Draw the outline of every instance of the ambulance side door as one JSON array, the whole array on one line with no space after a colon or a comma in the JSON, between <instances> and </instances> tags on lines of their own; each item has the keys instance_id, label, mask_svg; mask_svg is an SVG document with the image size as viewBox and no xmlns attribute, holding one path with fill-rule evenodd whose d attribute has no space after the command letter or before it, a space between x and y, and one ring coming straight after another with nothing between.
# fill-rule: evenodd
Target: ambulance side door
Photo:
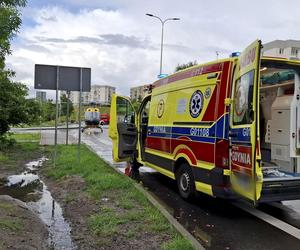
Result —
<instances>
[{"instance_id":1,"label":"ambulance side door","mask_svg":"<svg viewBox=\"0 0 300 250\"><path fill-rule=\"evenodd\" d=\"M113 95L112 97L110 113L110 117L109 136L112 140L113 146L113 159L118 162L125 161L129 160L136 150L138 135L136 123L136 113L128 97Z\"/></svg>"},{"instance_id":2,"label":"ambulance side door","mask_svg":"<svg viewBox=\"0 0 300 250\"><path fill-rule=\"evenodd\" d=\"M259 151L259 144L257 148L256 146L259 141L259 116L259 77L260 57L261 43L258 39L245 49L238 58L234 74L231 111L230 118L230 131L229 135L230 145L230 162L231 174L230 178L233 190L241 196L246 198L256 204L261 192L261 183L257 180L262 177L258 159Z\"/></svg>"}]
</instances>

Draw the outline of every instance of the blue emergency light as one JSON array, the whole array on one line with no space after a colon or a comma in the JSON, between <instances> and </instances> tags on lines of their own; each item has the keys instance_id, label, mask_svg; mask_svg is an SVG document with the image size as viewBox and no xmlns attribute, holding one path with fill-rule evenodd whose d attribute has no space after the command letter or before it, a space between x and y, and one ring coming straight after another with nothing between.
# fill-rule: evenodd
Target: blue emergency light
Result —
<instances>
[{"instance_id":1,"label":"blue emergency light","mask_svg":"<svg viewBox=\"0 0 300 250\"><path fill-rule=\"evenodd\" d=\"M241 55L241 52L232 52L230 56L231 57L237 57Z\"/></svg>"},{"instance_id":2,"label":"blue emergency light","mask_svg":"<svg viewBox=\"0 0 300 250\"><path fill-rule=\"evenodd\" d=\"M158 77L158 79L164 78L168 76L168 74L160 74L156 77Z\"/></svg>"}]
</instances>

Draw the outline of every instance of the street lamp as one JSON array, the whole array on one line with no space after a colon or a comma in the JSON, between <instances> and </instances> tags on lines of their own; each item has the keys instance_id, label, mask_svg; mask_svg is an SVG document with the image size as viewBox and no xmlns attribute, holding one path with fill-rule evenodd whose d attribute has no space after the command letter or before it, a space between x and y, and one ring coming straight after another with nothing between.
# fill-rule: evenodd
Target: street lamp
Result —
<instances>
[{"instance_id":1,"label":"street lamp","mask_svg":"<svg viewBox=\"0 0 300 250\"><path fill-rule=\"evenodd\" d=\"M179 18L168 18L164 20L163 20L159 17L152 14L146 13L146 15L152 17L156 18L161 22L162 26L161 41L161 47L160 62L160 73L159 75L163 74L162 73L162 62L163 46L163 39L164 29L164 25L167 21L172 20L176 21L181 19Z\"/></svg>"}]
</instances>

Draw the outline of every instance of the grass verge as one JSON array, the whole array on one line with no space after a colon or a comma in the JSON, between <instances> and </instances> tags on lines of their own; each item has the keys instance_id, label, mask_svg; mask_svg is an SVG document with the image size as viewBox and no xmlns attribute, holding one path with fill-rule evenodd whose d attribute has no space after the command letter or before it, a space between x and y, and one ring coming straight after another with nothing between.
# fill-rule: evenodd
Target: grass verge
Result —
<instances>
[{"instance_id":1,"label":"grass verge","mask_svg":"<svg viewBox=\"0 0 300 250\"><path fill-rule=\"evenodd\" d=\"M82 146L81 157L81 165L77 161L77 146L73 145L67 146L63 145L59 145L58 150L59 154L57 159L55 168L52 167L52 163L48 162L44 171L46 175L54 179L59 180L71 175L78 175L84 178L86 185L86 191L100 206L99 212L92 214L89 218L89 228L100 241L108 245L115 244L116 237L123 242L147 240L151 237L156 240L153 244L159 243L159 248L166 249L193 249L191 243L179 234L177 232L165 218L147 199L144 195L134 187L134 183L131 179L116 172L94 153L89 150L85 145Z\"/></svg>"},{"instance_id":2,"label":"grass verge","mask_svg":"<svg viewBox=\"0 0 300 250\"><path fill-rule=\"evenodd\" d=\"M0 229L3 229L15 232L17 232L21 230L22 230L23 226L21 222L17 219L13 220L9 219L0 219Z\"/></svg>"},{"instance_id":3,"label":"grass verge","mask_svg":"<svg viewBox=\"0 0 300 250\"><path fill-rule=\"evenodd\" d=\"M10 138L11 138L17 141L18 142L22 142L26 141L37 142L40 140L40 133L13 133L15 134L11 134Z\"/></svg>"},{"instance_id":4,"label":"grass verge","mask_svg":"<svg viewBox=\"0 0 300 250\"><path fill-rule=\"evenodd\" d=\"M40 147L37 138L39 138L39 134L13 134L9 136L13 138L17 141L13 145L6 148L0 150L0 175L3 170L4 173L11 173L8 171L15 171L19 169L23 169L25 163L31 160L35 159L39 157L43 154L43 148ZM29 139L31 141L26 141Z\"/></svg>"}]
</instances>

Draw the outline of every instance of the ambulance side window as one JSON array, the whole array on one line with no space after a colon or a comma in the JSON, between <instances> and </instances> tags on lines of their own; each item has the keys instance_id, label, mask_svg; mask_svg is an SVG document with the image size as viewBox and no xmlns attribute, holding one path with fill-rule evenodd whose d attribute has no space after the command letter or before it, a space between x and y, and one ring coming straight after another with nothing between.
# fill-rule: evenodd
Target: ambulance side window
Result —
<instances>
[{"instance_id":1,"label":"ambulance side window","mask_svg":"<svg viewBox=\"0 0 300 250\"><path fill-rule=\"evenodd\" d=\"M251 124L252 122L253 108L253 90L254 74L254 70L253 70L243 75L236 81L234 97L234 104L233 123L234 125L247 124Z\"/></svg>"},{"instance_id":2,"label":"ambulance side window","mask_svg":"<svg viewBox=\"0 0 300 250\"><path fill-rule=\"evenodd\" d=\"M122 123L133 124L135 123L135 113L133 108L130 102L124 98L118 97L117 98L117 119L118 123Z\"/></svg>"},{"instance_id":3,"label":"ambulance side window","mask_svg":"<svg viewBox=\"0 0 300 250\"><path fill-rule=\"evenodd\" d=\"M144 124L148 124L149 117L150 101L146 101L148 102L143 106L141 113L141 123Z\"/></svg>"}]
</instances>

